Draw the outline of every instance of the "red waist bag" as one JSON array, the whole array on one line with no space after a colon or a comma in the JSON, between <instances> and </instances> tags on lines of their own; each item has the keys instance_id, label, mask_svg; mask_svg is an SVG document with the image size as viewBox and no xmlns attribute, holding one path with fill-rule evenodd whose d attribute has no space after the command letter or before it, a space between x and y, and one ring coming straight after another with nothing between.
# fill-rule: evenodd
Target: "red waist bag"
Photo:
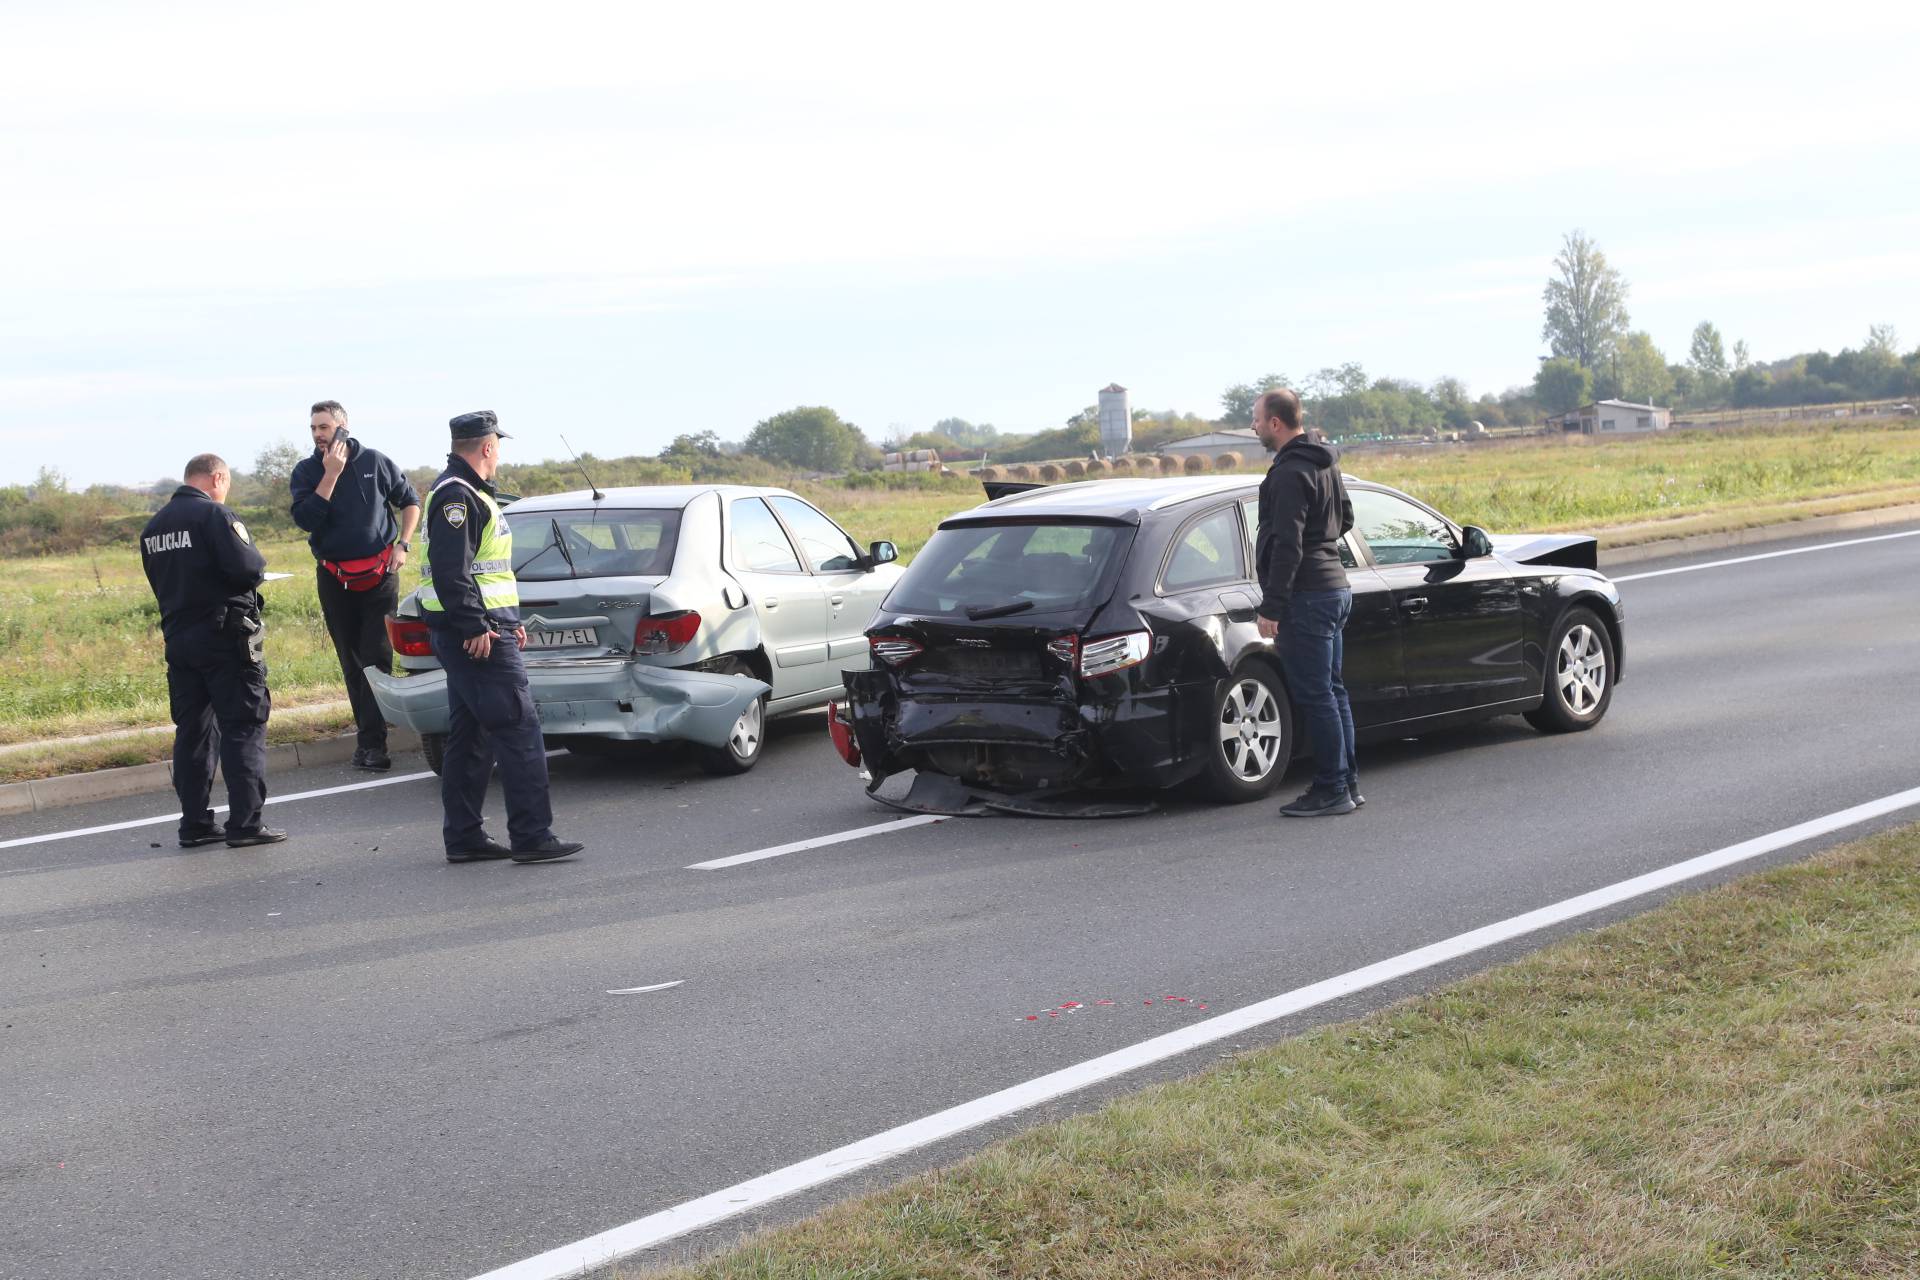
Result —
<instances>
[{"instance_id":1,"label":"red waist bag","mask_svg":"<svg viewBox=\"0 0 1920 1280\"><path fill-rule=\"evenodd\" d=\"M392 547L388 546L375 556L340 561L322 560L322 566L349 591L362 592L376 588L390 572L392 560Z\"/></svg>"}]
</instances>

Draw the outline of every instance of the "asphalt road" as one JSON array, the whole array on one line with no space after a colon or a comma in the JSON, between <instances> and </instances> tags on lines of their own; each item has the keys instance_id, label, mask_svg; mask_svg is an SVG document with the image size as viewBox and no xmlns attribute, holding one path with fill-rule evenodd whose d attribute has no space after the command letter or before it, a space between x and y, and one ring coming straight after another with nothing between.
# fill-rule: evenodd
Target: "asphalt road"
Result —
<instances>
[{"instance_id":1,"label":"asphalt road","mask_svg":"<svg viewBox=\"0 0 1920 1280\"><path fill-rule=\"evenodd\" d=\"M1178 799L1151 817L1083 823L992 817L923 825L711 872L688 864L886 821L828 747L819 715L785 723L748 779L711 779L669 754L623 761L553 760L559 830L590 848L570 864L447 866L439 856L436 790L423 779L272 806L268 815L296 838L270 851L176 850L171 822L0 850L0 1277L468 1277L1097 1054L1535 907L1920 784L1920 538L1898 539L1627 582L1628 676L1597 731L1550 739L1514 719L1363 752L1366 810L1345 819L1285 823L1270 803L1229 809ZM1014 1126L1207 1061L1222 1045L780 1205L774 1218L968 1149ZM0 841L159 815L167 805L151 796L0 821ZM1340 1017L1539 943L1536 937L1323 1009ZM273 780L282 795L365 779L324 768ZM764 1214L673 1245L676 1252L719 1244ZM1298 1019L1234 1041L1248 1045L1298 1028ZM1872 825L1778 854L1796 858ZM1027 1021L1073 999L1091 1008ZM662 992L606 994L676 980Z\"/></svg>"}]
</instances>

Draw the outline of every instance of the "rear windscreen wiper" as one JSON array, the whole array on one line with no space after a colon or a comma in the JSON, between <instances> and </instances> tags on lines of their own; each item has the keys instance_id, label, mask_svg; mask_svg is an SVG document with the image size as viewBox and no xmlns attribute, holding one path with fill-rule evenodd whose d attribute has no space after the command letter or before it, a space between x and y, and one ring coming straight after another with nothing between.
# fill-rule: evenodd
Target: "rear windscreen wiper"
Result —
<instances>
[{"instance_id":1,"label":"rear windscreen wiper","mask_svg":"<svg viewBox=\"0 0 1920 1280\"><path fill-rule=\"evenodd\" d=\"M968 618L975 621L1006 616L1033 608L1035 601L1028 599L990 606L969 606L965 611Z\"/></svg>"},{"instance_id":2,"label":"rear windscreen wiper","mask_svg":"<svg viewBox=\"0 0 1920 1280\"><path fill-rule=\"evenodd\" d=\"M565 544L565 536L555 517L550 522L555 543L568 565L571 576L577 579L579 576L577 568L569 550Z\"/></svg>"}]
</instances>

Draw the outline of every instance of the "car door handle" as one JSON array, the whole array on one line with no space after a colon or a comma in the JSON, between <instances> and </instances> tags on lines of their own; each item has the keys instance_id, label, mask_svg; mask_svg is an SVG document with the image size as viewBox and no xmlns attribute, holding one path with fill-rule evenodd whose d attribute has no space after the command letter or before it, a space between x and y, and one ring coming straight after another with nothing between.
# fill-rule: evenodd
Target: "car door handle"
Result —
<instances>
[{"instance_id":1,"label":"car door handle","mask_svg":"<svg viewBox=\"0 0 1920 1280\"><path fill-rule=\"evenodd\" d=\"M766 596L761 598L763 607L770 610L777 609L779 602L779 598L775 596Z\"/></svg>"},{"instance_id":2,"label":"car door handle","mask_svg":"<svg viewBox=\"0 0 1920 1280\"><path fill-rule=\"evenodd\" d=\"M1415 597L1402 600L1401 606L1406 612L1416 614L1423 612L1426 608L1429 602L1426 597Z\"/></svg>"},{"instance_id":3,"label":"car door handle","mask_svg":"<svg viewBox=\"0 0 1920 1280\"><path fill-rule=\"evenodd\" d=\"M835 594L830 597L831 604L838 608L843 604L845 599L844 595Z\"/></svg>"}]
</instances>

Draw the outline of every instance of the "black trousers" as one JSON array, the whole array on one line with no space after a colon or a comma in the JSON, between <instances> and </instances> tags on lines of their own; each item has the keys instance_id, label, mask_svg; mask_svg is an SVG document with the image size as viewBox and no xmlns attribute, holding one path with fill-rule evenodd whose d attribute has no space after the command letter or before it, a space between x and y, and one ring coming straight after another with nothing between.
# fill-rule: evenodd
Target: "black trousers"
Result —
<instances>
[{"instance_id":1,"label":"black trousers","mask_svg":"<svg viewBox=\"0 0 1920 1280\"><path fill-rule=\"evenodd\" d=\"M548 770L540 724L531 697L521 652L513 638L495 635L489 660L469 658L456 631L436 626L429 631L432 647L446 674L450 718L442 765L443 839L449 850L478 840L482 831L482 808L493 764L498 761L506 804L511 848L531 848L552 836Z\"/></svg>"},{"instance_id":2,"label":"black trousers","mask_svg":"<svg viewBox=\"0 0 1920 1280\"><path fill-rule=\"evenodd\" d=\"M362 749L386 750L388 728L362 668L369 666L391 672L393 655L385 623L398 604L398 575L389 573L377 587L363 592L348 591L324 566L316 564L318 596L324 622L338 657L357 728L357 746Z\"/></svg>"},{"instance_id":3,"label":"black trousers","mask_svg":"<svg viewBox=\"0 0 1920 1280\"><path fill-rule=\"evenodd\" d=\"M209 803L216 758L224 773L229 807L225 828L228 837L259 831L266 794L266 725L271 708L264 664L248 657L244 639L210 624L177 632L166 644L171 717L176 727L173 758L173 781L181 806L180 835L184 839L212 833L216 829Z\"/></svg>"}]
</instances>

